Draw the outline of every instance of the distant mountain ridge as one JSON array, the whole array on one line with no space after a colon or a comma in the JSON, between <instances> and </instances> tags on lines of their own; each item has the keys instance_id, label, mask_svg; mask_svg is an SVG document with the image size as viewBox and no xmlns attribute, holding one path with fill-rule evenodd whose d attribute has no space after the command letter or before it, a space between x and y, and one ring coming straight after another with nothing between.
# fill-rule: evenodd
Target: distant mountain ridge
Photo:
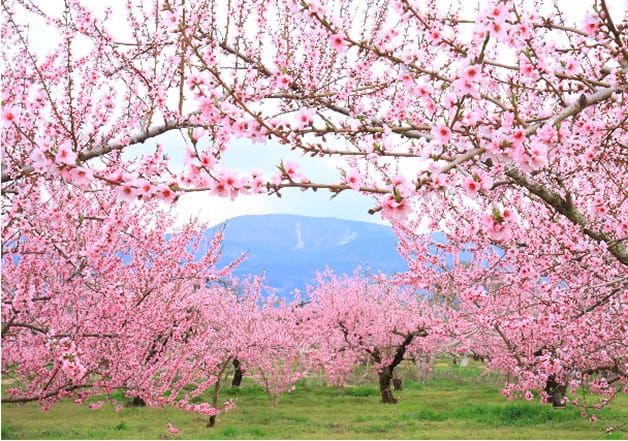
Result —
<instances>
[{"instance_id":1,"label":"distant mountain ridge","mask_svg":"<svg viewBox=\"0 0 628 441\"><path fill-rule=\"evenodd\" d=\"M328 266L337 273L351 274L357 265L372 272L391 274L407 270L407 264L396 251L397 239L390 227L364 222L336 219L277 214L269 215L252 215L233 218L206 231L206 235L213 235L217 229L224 227L223 252L220 265L228 264L246 251L248 257L235 271L235 276L266 273L265 284L277 289L277 295L284 297L292 297L292 291L296 288L305 293L306 286L314 281L316 272Z\"/></svg>"}]
</instances>

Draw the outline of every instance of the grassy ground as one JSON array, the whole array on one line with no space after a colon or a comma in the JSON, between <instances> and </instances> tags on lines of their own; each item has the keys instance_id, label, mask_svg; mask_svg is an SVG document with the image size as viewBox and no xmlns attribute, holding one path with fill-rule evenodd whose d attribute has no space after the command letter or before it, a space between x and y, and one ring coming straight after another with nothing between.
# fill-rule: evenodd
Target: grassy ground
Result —
<instances>
[{"instance_id":1,"label":"grassy ground","mask_svg":"<svg viewBox=\"0 0 628 441\"><path fill-rule=\"evenodd\" d=\"M432 380L425 385L406 380L404 390L396 393L400 402L396 405L381 405L375 384L349 386L339 389L316 384L312 381L300 384L296 391L282 397L278 405L273 406L260 388L247 381L240 390L227 389L223 393L224 399L236 397L238 408L219 417L216 427L206 429L203 417L173 409L126 408L117 414L109 403L95 411L65 400L44 414L35 403L21 406L2 405L2 438L85 439L169 439L178 438L201 439L309 439L324 438L328 439L453 438L517 438L622 439L624 435L620 430L608 435L604 429L609 426L618 426L628 420L627 397L621 396L609 407L598 412L599 419L595 424L580 416L577 408L557 410L532 402L519 401L509 402L499 395L499 379L480 375L480 368L476 366L462 368L441 363L437 367ZM181 430L177 437L170 435L165 428L168 421Z\"/></svg>"}]
</instances>

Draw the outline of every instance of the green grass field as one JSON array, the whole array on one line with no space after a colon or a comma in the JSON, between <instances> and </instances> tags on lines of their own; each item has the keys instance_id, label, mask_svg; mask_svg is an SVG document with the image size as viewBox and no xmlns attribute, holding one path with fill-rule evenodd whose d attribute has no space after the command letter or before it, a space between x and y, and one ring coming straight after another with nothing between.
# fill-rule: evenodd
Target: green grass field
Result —
<instances>
[{"instance_id":1,"label":"green grass field","mask_svg":"<svg viewBox=\"0 0 628 441\"><path fill-rule=\"evenodd\" d=\"M482 376L478 365L462 368L439 362L431 381L423 385L411 381L412 372L407 370L404 390L395 393L400 402L396 405L384 405L379 402L378 392L374 383L334 388L321 385L312 380L300 383L296 391L283 396L277 406L272 405L262 389L247 381L240 390L225 389L221 397L225 399L237 398L237 408L219 417L215 428L207 428L203 417L170 408L154 409L129 407L117 414L109 403L95 411L68 401L60 403L47 412L42 412L36 404L2 406L2 439L72 439L143 439L260 439L325 439L458 438L517 438L622 439L625 433L618 429L609 435L605 429L609 426L618 427L628 420L627 399L622 395L608 407L598 412L599 421L592 423L580 416L577 408L556 409L534 402L518 401L509 402L499 394L501 379L491 376ZM169 421L182 432L175 437L167 432L165 424Z\"/></svg>"}]
</instances>

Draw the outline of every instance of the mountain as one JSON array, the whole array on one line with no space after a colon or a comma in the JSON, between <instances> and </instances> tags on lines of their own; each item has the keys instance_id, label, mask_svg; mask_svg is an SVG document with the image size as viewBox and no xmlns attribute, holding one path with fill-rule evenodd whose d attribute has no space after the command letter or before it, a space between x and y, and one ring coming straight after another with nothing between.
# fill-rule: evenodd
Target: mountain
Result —
<instances>
[{"instance_id":1,"label":"mountain","mask_svg":"<svg viewBox=\"0 0 628 441\"><path fill-rule=\"evenodd\" d=\"M398 254L396 248L397 240L390 227L371 223L343 220L332 218L319 218L291 215L253 215L233 218L205 232L212 236L217 229L224 227L223 255L219 264L223 265L232 261L245 251L248 257L235 271L235 276L266 273L265 284L278 290L277 295L290 298L292 291L297 288L304 293L306 285L313 282L317 270L321 270L328 266L338 274L345 273L352 273L355 267L359 266L373 273L383 272L389 274L407 270L407 264Z\"/></svg>"}]
</instances>

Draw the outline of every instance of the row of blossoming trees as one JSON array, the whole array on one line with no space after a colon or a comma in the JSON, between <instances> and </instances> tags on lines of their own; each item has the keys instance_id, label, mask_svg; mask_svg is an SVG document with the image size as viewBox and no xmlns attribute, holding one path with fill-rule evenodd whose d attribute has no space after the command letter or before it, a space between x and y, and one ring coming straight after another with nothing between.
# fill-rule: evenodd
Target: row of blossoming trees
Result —
<instances>
[{"instance_id":1,"label":"row of blossoming trees","mask_svg":"<svg viewBox=\"0 0 628 441\"><path fill-rule=\"evenodd\" d=\"M431 336L431 344L415 345L431 351L435 349L434 317L426 315L432 308L412 289L403 289L384 281L373 283L356 275L339 279L327 272L311 290L311 301L289 303L261 297L261 279L237 280L229 274L239 261L223 268L217 268L222 231L210 238L203 234L206 226L195 221L174 230L172 217L151 202L130 208L105 189L92 197L61 185L54 194L39 194L38 204L21 204L11 219L20 234L4 242L2 328L3 376L12 381L2 401L19 403L38 401L46 408L63 398L73 397L78 405L91 396L102 396L119 389L128 397L148 405L171 405L208 416L212 426L218 413L233 407L233 402L220 403L220 390L234 361L245 374L255 379L274 401L307 373L323 371L333 384L342 384L352 369L370 355L379 374L383 401L394 402L390 390L393 368L399 364L415 337ZM99 408L104 402L91 400L90 407Z\"/></svg>"},{"instance_id":2,"label":"row of blossoming trees","mask_svg":"<svg viewBox=\"0 0 628 441\"><path fill-rule=\"evenodd\" d=\"M3 285L2 328L4 373L21 379L12 399L53 400L61 396L122 388L151 404L171 403L213 414L219 405L193 405L194 394L216 384L232 360L256 368L270 395L276 395L302 374L293 366L316 362L337 383L355 361L370 357L378 368L383 401L393 402L388 382L399 359L411 353L439 350L435 343L451 339L459 349L487 356L491 367L513 374L504 394L540 392L559 406L567 389L585 386L612 396L626 384L627 186L626 23L614 2L595 0L578 10L532 1L449 2L423 1L276 0L127 2L120 10L91 10L78 0L68 0L59 11L46 11L28 0L3 1L2 217ZM176 232L159 204L172 204L185 193L203 191L231 199L253 193L280 194L290 188L337 193L353 190L373 199L372 213L391 221L410 269L375 289L357 279L328 277L312 290L312 305L259 306L259 280L245 283L248 301L240 302L230 288L230 268L216 268L220 235L200 260L190 247L199 246L204 226L194 221ZM221 162L233 142L244 138L264 150L292 149L323 163L329 158L342 160L337 181L317 182L300 172L299 164L279 161L276 173L230 171ZM173 130L181 132L186 140L138 156L137 147ZM45 25L53 48L45 52L30 41L35 27ZM446 233L446 242L431 244L419 232L426 228ZM254 359L260 345L268 345L269 357ZM184 150L183 165L170 158ZM353 308L357 301L365 310L358 316Z\"/></svg>"}]
</instances>

